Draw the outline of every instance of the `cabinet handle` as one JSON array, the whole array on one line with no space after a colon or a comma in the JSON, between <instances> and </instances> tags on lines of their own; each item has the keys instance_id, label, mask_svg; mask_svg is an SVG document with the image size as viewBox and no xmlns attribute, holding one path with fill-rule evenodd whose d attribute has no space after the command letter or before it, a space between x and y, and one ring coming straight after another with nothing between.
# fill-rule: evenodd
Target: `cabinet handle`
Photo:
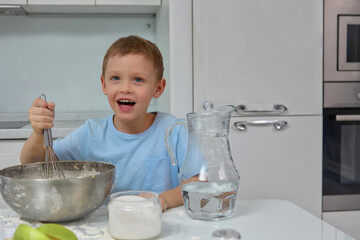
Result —
<instances>
[{"instance_id":1,"label":"cabinet handle","mask_svg":"<svg viewBox=\"0 0 360 240\"><path fill-rule=\"evenodd\" d=\"M336 115L336 118L335 116L336 121L360 121L360 115Z\"/></svg>"},{"instance_id":2,"label":"cabinet handle","mask_svg":"<svg viewBox=\"0 0 360 240\"><path fill-rule=\"evenodd\" d=\"M239 104L241 105L236 106L235 111L240 114L244 113L247 114L265 113L282 113L286 111L287 111L287 107L281 104L274 104L273 109L269 110L270 109L260 109L250 110L246 110L246 105Z\"/></svg>"},{"instance_id":3,"label":"cabinet handle","mask_svg":"<svg viewBox=\"0 0 360 240\"><path fill-rule=\"evenodd\" d=\"M287 125L287 123L286 121L270 120L256 120L252 121L239 121L234 123L234 126L240 131L245 131L246 129L246 125L262 126L265 125L273 125L275 129L279 131L280 130Z\"/></svg>"}]
</instances>

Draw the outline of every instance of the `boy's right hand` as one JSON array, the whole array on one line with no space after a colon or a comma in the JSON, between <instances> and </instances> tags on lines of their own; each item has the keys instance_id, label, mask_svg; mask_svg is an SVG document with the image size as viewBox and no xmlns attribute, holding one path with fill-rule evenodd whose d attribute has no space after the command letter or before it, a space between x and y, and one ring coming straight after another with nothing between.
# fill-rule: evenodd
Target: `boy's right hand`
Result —
<instances>
[{"instance_id":1,"label":"boy's right hand","mask_svg":"<svg viewBox=\"0 0 360 240\"><path fill-rule=\"evenodd\" d=\"M55 104L52 102L47 102L43 99L39 97L34 100L31 107L28 111L29 117L34 133L38 135L43 135L43 130L46 129L51 128L55 125L53 124L55 113Z\"/></svg>"}]
</instances>

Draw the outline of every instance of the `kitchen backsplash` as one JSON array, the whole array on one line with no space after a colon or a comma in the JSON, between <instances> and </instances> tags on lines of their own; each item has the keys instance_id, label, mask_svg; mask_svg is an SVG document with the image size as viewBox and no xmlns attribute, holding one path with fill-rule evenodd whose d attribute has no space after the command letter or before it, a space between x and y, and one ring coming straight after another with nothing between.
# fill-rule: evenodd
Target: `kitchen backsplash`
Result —
<instances>
[{"instance_id":1,"label":"kitchen backsplash","mask_svg":"<svg viewBox=\"0 0 360 240\"><path fill-rule=\"evenodd\" d=\"M132 34L141 36L156 43L155 15L116 15L100 16L84 15L80 16L70 15L30 15L28 16L0 16L0 114L13 114L26 113L34 99L44 92L47 96L48 100L56 102L56 109L57 113L68 112L106 112L111 111L106 98L101 89L100 77L103 57L110 44L118 38ZM164 96L156 101L152 101L149 111L157 110L168 111L168 93ZM161 105L161 109L158 109L157 105Z\"/></svg>"}]
</instances>

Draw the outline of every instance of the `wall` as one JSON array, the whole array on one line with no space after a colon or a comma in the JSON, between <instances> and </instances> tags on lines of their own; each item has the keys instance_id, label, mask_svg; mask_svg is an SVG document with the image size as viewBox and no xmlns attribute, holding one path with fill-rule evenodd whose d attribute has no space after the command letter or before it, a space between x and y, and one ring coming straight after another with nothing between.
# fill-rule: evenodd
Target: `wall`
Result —
<instances>
[{"instance_id":1,"label":"wall","mask_svg":"<svg viewBox=\"0 0 360 240\"><path fill-rule=\"evenodd\" d=\"M0 16L0 82L2 86L0 90L0 114L26 113L33 99L44 93L48 96L48 100L56 102L56 112L103 112L111 111L106 98L101 91L100 78L101 68L103 57L107 49L113 41L120 37L132 34L141 36L156 43L155 30L155 15L83 15L37 15L24 16ZM161 103L161 111L169 111L168 96L159 99L155 104ZM154 104L149 110L158 108Z\"/></svg>"}]
</instances>

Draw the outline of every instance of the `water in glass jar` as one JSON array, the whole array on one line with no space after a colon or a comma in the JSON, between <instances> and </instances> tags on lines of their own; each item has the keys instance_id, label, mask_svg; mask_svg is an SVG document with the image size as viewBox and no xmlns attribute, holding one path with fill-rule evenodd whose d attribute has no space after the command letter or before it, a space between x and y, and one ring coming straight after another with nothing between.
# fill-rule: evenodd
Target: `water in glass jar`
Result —
<instances>
[{"instance_id":1,"label":"water in glass jar","mask_svg":"<svg viewBox=\"0 0 360 240\"><path fill-rule=\"evenodd\" d=\"M228 218L232 215L234 209L237 192L239 181L237 180L232 182L193 182L183 185L182 188L185 209L189 216L195 219L208 220L215 220L219 219Z\"/></svg>"}]
</instances>

